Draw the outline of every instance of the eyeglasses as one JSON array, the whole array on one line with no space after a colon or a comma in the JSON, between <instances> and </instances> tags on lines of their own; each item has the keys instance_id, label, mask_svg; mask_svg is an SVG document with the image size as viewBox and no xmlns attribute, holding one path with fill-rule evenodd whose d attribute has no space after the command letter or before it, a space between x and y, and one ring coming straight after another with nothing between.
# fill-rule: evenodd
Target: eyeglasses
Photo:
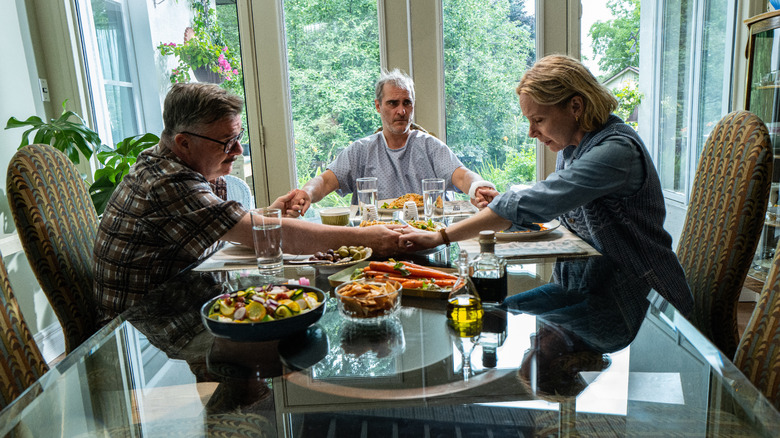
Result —
<instances>
[{"instance_id":1,"label":"eyeglasses","mask_svg":"<svg viewBox=\"0 0 780 438\"><path fill-rule=\"evenodd\" d=\"M215 142L224 146L224 153L227 154L231 152L240 142L243 136L245 130L242 128L238 135L229 139L226 141L222 141L198 134L186 131L182 131L179 133L190 135Z\"/></svg>"}]
</instances>

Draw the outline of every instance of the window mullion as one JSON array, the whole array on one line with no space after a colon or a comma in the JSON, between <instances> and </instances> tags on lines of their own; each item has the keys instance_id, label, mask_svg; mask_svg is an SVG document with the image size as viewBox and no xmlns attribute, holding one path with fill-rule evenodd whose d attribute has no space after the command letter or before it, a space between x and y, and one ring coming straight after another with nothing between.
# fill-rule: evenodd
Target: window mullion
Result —
<instances>
[{"instance_id":1,"label":"window mullion","mask_svg":"<svg viewBox=\"0 0 780 438\"><path fill-rule=\"evenodd\" d=\"M693 46L690 51L690 60L692 68L690 70L688 83L691 84L691 94L689 98L691 103L696 103L700 102L702 70L703 34L703 29L705 5L706 0L697 0L694 9L695 10L693 23L691 31L693 36ZM686 205L690 197L690 193L696 173L696 168L698 163L697 156L697 139L699 131L699 119L700 105L696 104L692 104L688 106L688 112L686 116L688 120L687 158L688 162L687 171L687 178L684 178L685 184L683 188Z\"/></svg>"}]
</instances>

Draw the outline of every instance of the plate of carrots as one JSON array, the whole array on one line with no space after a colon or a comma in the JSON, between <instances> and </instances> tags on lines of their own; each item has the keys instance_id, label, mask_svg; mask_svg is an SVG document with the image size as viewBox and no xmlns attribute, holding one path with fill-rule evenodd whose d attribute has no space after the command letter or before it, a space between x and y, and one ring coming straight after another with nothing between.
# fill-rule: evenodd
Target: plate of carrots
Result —
<instances>
[{"instance_id":1,"label":"plate of carrots","mask_svg":"<svg viewBox=\"0 0 780 438\"><path fill-rule=\"evenodd\" d=\"M362 279L374 281L384 281L393 280L401 283L404 295L446 299L457 278L454 269L438 268L429 267L405 261L397 261L392 258L385 261L367 261L359 263L352 267L339 272L328 277L330 284L335 287L342 283L357 279Z\"/></svg>"}]
</instances>

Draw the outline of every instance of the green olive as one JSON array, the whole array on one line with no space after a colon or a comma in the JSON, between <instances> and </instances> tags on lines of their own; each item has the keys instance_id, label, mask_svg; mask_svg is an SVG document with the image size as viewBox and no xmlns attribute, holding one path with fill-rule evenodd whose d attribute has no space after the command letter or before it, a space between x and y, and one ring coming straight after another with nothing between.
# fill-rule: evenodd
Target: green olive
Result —
<instances>
[{"instance_id":1,"label":"green olive","mask_svg":"<svg viewBox=\"0 0 780 438\"><path fill-rule=\"evenodd\" d=\"M338 255L342 257L346 257L350 256L350 253L348 249L344 248L340 248L337 252Z\"/></svg>"}]
</instances>

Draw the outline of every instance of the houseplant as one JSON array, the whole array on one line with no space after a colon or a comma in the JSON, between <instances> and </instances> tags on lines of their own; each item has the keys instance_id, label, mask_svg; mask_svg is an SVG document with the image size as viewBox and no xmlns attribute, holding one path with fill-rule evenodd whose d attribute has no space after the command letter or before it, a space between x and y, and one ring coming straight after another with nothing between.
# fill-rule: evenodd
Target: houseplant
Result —
<instances>
[{"instance_id":1,"label":"houseplant","mask_svg":"<svg viewBox=\"0 0 780 438\"><path fill-rule=\"evenodd\" d=\"M74 112L66 110L67 100L62 103L63 112L58 118L45 122L37 116L32 116L23 121L11 117L8 121L5 129L28 127L23 133L21 142L18 149L30 144L30 134L35 132L32 143L48 144L64 153L75 165L80 163L80 152L88 161L94 153L103 167L95 171L89 192L98 215L102 214L109 198L135 161L140 152L158 143L160 138L153 134L145 134L126 138L113 147L102 144L98 134L89 128L81 117Z\"/></svg>"},{"instance_id":2,"label":"houseplant","mask_svg":"<svg viewBox=\"0 0 780 438\"><path fill-rule=\"evenodd\" d=\"M191 68L199 82L221 83L225 81L235 81L240 75L240 61L234 57L232 50L224 42L224 38L214 10L200 2L194 0L191 5L195 11L193 26L185 29L183 45L171 42L158 44L157 48L162 55L167 56L172 55L178 57L178 66L171 71L170 78L171 83L189 82L191 78L189 73Z\"/></svg>"}]
</instances>

